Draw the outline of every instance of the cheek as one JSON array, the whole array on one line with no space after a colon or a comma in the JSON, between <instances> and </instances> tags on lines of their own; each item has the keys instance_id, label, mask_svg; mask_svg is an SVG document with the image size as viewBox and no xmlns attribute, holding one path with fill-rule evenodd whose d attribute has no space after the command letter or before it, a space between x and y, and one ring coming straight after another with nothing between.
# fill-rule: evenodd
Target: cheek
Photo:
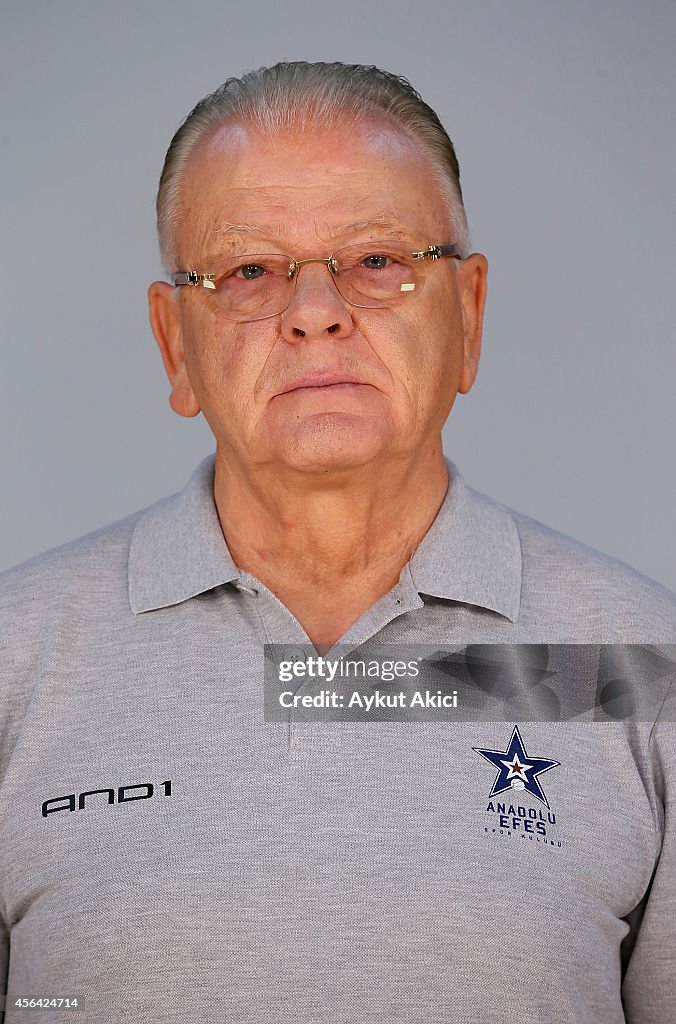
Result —
<instances>
[{"instance_id":1,"label":"cheek","mask_svg":"<svg viewBox=\"0 0 676 1024\"><path fill-rule=\"evenodd\" d=\"M447 416L449 401L455 398L460 384L463 362L463 336L462 321L456 308L450 303L440 303L428 309L426 316L419 321L417 335L418 342L411 367L413 378L413 392L420 408L426 410L425 415L429 415L431 411L443 409Z\"/></svg>"},{"instance_id":2,"label":"cheek","mask_svg":"<svg viewBox=\"0 0 676 1024\"><path fill-rule=\"evenodd\" d=\"M394 395L403 393L416 403L427 404L431 393L446 393L459 374L462 348L462 328L456 305L445 295L431 301L403 306L378 314L374 311L361 313L353 318L358 329L370 347L375 358L386 369L391 380Z\"/></svg>"},{"instance_id":3,"label":"cheek","mask_svg":"<svg viewBox=\"0 0 676 1024\"><path fill-rule=\"evenodd\" d=\"M422 329L425 333L428 343L429 357L432 364L438 368L444 379L459 372L463 357L464 341L464 328L458 295L452 292L448 293L444 292L436 302L430 304Z\"/></svg>"},{"instance_id":4,"label":"cheek","mask_svg":"<svg viewBox=\"0 0 676 1024\"><path fill-rule=\"evenodd\" d=\"M403 370L410 372L410 367L414 364L419 346L419 331L412 317L400 308L372 310L356 307L351 311L355 332L363 340L359 347L368 349L368 358L386 369L393 378L399 378Z\"/></svg>"},{"instance_id":5,"label":"cheek","mask_svg":"<svg viewBox=\"0 0 676 1024\"><path fill-rule=\"evenodd\" d=\"M191 337L194 343L192 349L205 398L213 408L237 408L245 410L251 407L257 383L269 352L275 342L275 332L269 326L263 329L253 324L239 324L227 319L218 311L201 311L192 326Z\"/></svg>"}]
</instances>

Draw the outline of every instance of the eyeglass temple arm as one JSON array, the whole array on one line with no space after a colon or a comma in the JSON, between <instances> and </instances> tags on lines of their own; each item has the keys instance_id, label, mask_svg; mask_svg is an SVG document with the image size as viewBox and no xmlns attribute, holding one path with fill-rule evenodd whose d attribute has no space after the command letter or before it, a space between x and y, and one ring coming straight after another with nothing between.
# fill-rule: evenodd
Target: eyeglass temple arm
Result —
<instances>
[{"instance_id":1,"label":"eyeglass temple arm","mask_svg":"<svg viewBox=\"0 0 676 1024\"><path fill-rule=\"evenodd\" d=\"M211 274L201 274L196 271L177 273L172 278L174 286L187 285L196 286L200 284L204 287L210 289L215 289L214 280L215 275Z\"/></svg>"},{"instance_id":2,"label":"eyeglass temple arm","mask_svg":"<svg viewBox=\"0 0 676 1024\"><path fill-rule=\"evenodd\" d=\"M429 245L427 249L412 253L414 259L420 259L429 258L435 260L443 256L450 256L458 259L462 259L458 245L453 244L445 245Z\"/></svg>"}]
</instances>

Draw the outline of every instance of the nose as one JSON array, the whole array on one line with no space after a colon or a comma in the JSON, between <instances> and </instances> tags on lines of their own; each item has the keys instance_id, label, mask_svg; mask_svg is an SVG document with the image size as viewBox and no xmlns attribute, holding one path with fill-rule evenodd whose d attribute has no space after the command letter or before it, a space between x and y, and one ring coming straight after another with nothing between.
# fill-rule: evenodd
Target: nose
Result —
<instances>
[{"instance_id":1,"label":"nose","mask_svg":"<svg viewBox=\"0 0 676 1024\"><path fill-rule=\"evenodd\" d=\"M335 284L332 273L325 263L318 262L301 266L296 272L294 291L289 305L282 315L281 326L282 336L289 342L305 337L318 339L326 334L340 338L348 336L352 329L353 323L350 308L342 297Z\"/></svg>"}]
</instances>

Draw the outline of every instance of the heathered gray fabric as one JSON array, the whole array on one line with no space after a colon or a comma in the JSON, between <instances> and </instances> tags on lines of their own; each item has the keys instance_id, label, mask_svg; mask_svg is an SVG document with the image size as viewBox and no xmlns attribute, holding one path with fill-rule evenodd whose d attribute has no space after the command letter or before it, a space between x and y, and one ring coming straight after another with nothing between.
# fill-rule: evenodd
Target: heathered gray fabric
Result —
<instances>
[{"instance_id":1,"label":"heathered gray fabric","mask_svg":"<svg viewBox=\"0 0 676 1024\"><path fill-rule=\"evenodd\" d=\"M265 724L262 719L263 643L283 643L291 655L309 640L297 620L269 590L230 559L213 500L214 454L202 460L182 492L0 574L0 979L14 995L85 997L86 1010L75 1017L52 1010L37 1013L39 1021L320 1024L665 1024L676 1019L676 747L673 723L520 723L528 753L562 762L544 777L554 822L544 822L546 838L523 825L499 827L499 812L488 810L492 771L472 747L505 750L515 723L417 724ZM341 653L364 642L463 645L474 642L676 644L676 596L644 576L472 491L447 459L451 484L440 513L395 587L341 637ZM529 794L515 795L506 821L542 809ZM41 815L43 801L72 794L75 808ZM90 797L79 810L78 794L110 787L114 793ZM9 1006L4 1024L29 1019Z\"/></svg>"}]
</instances>

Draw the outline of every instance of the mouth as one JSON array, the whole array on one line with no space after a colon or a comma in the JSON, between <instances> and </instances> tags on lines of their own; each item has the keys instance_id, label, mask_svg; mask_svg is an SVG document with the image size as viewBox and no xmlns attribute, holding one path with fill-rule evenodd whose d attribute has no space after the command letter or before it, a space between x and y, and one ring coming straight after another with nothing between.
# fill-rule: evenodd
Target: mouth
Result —
<instances>
[{"instance_id":1,"label":"mouth","mask_svg":"<svg viewBox=\"0 0 676 1024\"><path fill-rule=\"evenodd\" d=\"M334 394L343 391L347 392L354 391L359 388L368 387L369 385L362 384L355 382L344 381L330 384L318 385L305 385L294 388L284 393L290 395L329 394Z\"/></svg>"},{"instance_id":2,"label":"mouth","mask_svg":"<svg viewBox=\"0 0 676 1024\"><path fill-rule=\"evenodd\" d=\"M307 374L292 381L282 390L280 394L336 393L340 391L348 391L358 387L370 387L364 381L360 381L348 374L332 371L317 371Z\"/></svg>"}]
</instances>

